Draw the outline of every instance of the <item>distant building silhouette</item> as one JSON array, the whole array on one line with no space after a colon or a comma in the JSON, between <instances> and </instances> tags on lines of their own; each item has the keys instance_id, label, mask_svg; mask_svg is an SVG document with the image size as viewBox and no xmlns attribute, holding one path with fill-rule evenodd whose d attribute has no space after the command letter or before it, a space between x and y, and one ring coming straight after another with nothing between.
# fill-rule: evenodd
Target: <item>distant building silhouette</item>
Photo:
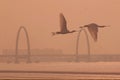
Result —
<instances>
[{"instance_id":1,"label":"distant building silhouette","mask_svg":"<svg viewBox=\"0 0 120 80\"><path fill-rule=\"evenodd\" d=\"M31 49L31 57L33 55L37 55L42 56L42 55L46 56L53 55L63 55L63 54L62 50L58 49L44 48L46 49ZM16 55L14 49L3 49L2 51L2 55L7 55L5 56L10 55ZM28 55L27 52L27 50L25 49L19 49L18 52L19 52L18 56L21 55Z\"/></svg>"}]
</instances>

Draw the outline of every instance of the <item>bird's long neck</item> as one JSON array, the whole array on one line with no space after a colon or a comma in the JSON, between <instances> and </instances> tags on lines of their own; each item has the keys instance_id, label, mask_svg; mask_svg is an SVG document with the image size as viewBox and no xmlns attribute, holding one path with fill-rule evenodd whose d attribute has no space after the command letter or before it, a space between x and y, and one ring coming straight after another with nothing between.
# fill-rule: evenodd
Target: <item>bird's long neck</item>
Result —
<instances>
[{"instance_id":1,"label":"bird's long neck","mask_svg":"<svg viewBox=\"0 0 120 80\"><path fill-rule=\"evenodd\" d=\"M61 32L52 32L52 34L53 36L57 34L61 34Z\"/></svg>"},{"instance_id":2,"label":"bird's long neck","mask_svg":"<svg viewBox=\"0 0 120 80\"><path fill-rule=\"evenodd\" d=\"M101 28L108 27L106 26L98 26Z\"/></svg>"},{"instance_id":3,"label":"bird's long neck","mask_svg":"<svg viewBox=\"0 0 120 80\"><path fill-rule=\"evenodd\" d=\"M76 32L76 30L73 30L68 33L71 33Z\"/></svg>"}]
</instances>

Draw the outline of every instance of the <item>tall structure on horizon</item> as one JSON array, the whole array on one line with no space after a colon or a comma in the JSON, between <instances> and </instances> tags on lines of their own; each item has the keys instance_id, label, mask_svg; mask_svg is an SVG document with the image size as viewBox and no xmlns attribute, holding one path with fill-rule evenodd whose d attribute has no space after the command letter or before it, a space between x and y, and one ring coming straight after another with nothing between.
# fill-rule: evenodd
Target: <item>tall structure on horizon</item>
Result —
<instances>
[{"instance_id":1,"label":"tall structure on horizon","mask_svg":"<svg viewBox=\"0 0 120 80\"><path fill-rule=\"evenodd\" d=\"M15 53L16 57L16 58L15 62L18 63L18 50L19 42L19 38L21 30L23 30L25 32L27 45L27 51L28 57L27 61L28 63L31 62L30 59L31 52L30 51L30 43L28 34L27 29L23 26L21 26L18 30L17 34L16 43L15 51L16 55Z\"/></svg>"}]
</instances>

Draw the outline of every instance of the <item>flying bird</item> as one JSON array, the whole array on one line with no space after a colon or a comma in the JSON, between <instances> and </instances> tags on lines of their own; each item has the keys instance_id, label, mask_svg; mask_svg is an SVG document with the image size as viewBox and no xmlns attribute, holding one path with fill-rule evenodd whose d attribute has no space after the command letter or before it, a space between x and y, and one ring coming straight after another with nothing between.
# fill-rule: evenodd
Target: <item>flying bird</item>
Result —
<instances>
[{"instance_id":1,"label":"flying bird","mask_svg":"<svg viewBox=\"0 0 120 80\"><path fill-rule=\"evenodd\" d=\"M82 27L79 28L87 27L89 32L96 43L97 40L98 28L102 28L107 27L109 26L100 26L94 23L93 23L86 25Z\"/></svg>"},{"instance_id":2,"label":"flying bird","mask_svg":"<svg viewBox=\"0 0 120 80\"><path fill-rule=\"evenodd\" d=\"M60 18L60 31L58 32L52 32L53 35L60 34L64 34L76 32L76 30L69 31L67 28L67 22L63 14L61 13L59 14Z\"/></svg>"}]
</instances>

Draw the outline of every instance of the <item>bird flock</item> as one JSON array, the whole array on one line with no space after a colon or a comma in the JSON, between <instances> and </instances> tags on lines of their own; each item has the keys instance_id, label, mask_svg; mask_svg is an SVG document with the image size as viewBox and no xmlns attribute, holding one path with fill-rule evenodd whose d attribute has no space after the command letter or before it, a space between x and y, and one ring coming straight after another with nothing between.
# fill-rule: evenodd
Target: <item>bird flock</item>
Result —
<instances>
[{"instance_id":1,"label":"bird flock","mask_svg":"<svg viewBox=\"0 0 120 80\"><path fill-rule=\"evenodd\" d=\"M96 42L98 37L97 38L98 32L98 28L100 28L109 27L104 25L100 26L98 24L94 23L90 23L90 24L82 26L79 27L82 29L87 27L88 30L94 41ZM75 30L69 31L67 28L67 22L63 14L64 13L61 13L59 14L60 18L60 31L56 32L52 32L52 35L61 34L65 34L77 32L77 30Z\"/></svg>"}]
</instances>

